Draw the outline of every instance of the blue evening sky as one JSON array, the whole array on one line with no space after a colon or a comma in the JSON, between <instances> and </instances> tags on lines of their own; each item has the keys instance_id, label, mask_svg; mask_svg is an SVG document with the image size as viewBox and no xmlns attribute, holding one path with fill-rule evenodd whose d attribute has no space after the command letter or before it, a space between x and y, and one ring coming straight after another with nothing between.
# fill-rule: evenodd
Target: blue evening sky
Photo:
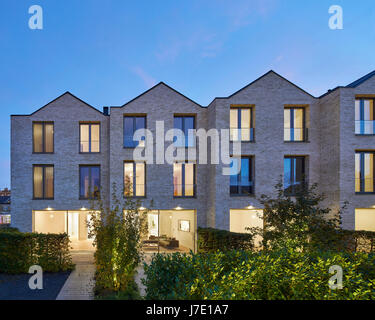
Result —
<instances>
[{"instance_id":1,"label":"blue evening sky","mask_svg":"<svg viewBox=\"0 0 375 320\"><path fill-rule=\"evenodd\" d=\"M202 105L207 105L214 97L229 95L268 71L272 69L314 95L319 95L338 85L345 85L375 69L375 0L369 0L207 0L141 0L137 1L115 0L0 0L0 188L10 187L10 114L29 114L66 91L70 91L93 106L100 109L105 105L121 105L157 83L163 81ZM344 30L331 30L328 26L329 15L328 8L332 5L341 5L344 12ZM36 4L43 8L44 30L32 30L28 28L29 7Z\"/></svg>"}]
</instances>

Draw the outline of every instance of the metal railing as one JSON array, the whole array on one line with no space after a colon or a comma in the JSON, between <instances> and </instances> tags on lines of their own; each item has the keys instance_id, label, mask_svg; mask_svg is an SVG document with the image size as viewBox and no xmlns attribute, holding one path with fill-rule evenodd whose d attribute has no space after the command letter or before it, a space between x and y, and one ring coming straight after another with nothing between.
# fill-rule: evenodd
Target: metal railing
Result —
<instances>
[{"instance_id":1,"label":"metal railing","mask_svg":"<svg viewBox=\"0 0 375 320\"><path fill-rule=\"evenodd\" d=\"M361 135L365 135L370 134L370 135L375 134L375 120L356 120L355 123L355 134Z\"/></svg>"},{"instance_id":2,"label":"metal railing","mask_svg":"<svg viewBox=\"0 0 375 320\"><path fill-rule=\"evenodd\" d=\"M299 141L301 142L308 141L308 128L284 128L284 141L298 142Z\"/></svg>"},{"instance_id":3,"label":"metal railing","mask_svg":"<svg viewBox=\"0 0 375 320\"><path fill-rule=\"evenodd\" d=\"M254 141L254 128L244 128L238 129L240 128L230 128L230 141L244 141L242 142L250 141Z\"/></svg>"}]
</instances>

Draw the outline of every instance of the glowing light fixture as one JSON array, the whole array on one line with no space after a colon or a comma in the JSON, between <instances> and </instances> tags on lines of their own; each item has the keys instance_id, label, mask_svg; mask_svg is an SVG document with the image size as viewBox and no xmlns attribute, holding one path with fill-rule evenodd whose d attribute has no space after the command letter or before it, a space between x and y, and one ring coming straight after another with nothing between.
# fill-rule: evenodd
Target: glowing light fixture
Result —
<instances>
[{"instance_id":1,"label":"glowing light fixture","mask_svg":"<svg viewBox=\"0 0 375 320\"><path fill-rule=\"evenodd\" d=\"M245 208L247 209L251 209L249 210L254 209L254 207L251 203L250 205Z\"/></svg>"},{"instance_id":2,"label":"glowing light fixture","mask_svg":"<svg viewBox=\"0 0 375 320\"><path fill-rule=\"evenodd\" d=\"M142 206L138 208L141 212L142 211L146 210L146 208Z\"/></svg>"},{"instance_id":3,"label":"glowing light fixture","mask_svg":"<svg viewBox=\"0 0 375 320\"><path fill-rule=\"evenodd\" d=\"M173 209L177 210L182 210L183 208L179 206L178 205L177 207Z\"/></svg>"},{"instance_id":4,"label":"glowing light fixture","mask_svg":"<svg viewBox=\"0 0 375 320\"><path fill-rule=\"evenodd\" d=\"M51 211L52 209L49 205L46 209L46 210Z\"/></svg>"},{"instance_id":5,"label":"glowing light fixture","mask_svg":"<svg viewBox=\"0 0 375 320\"><path fill-rule=\"evenodd\" d=\"M81 207L81 208L79 209L83 211L87 209L85 207Z\"/></svg>"}]
</instances>

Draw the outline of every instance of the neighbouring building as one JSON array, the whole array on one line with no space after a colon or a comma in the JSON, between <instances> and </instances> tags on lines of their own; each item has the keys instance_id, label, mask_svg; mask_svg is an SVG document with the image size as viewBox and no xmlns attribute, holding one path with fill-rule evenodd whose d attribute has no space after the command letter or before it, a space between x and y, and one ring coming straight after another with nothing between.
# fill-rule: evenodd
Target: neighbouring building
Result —
<instances>
[{"instance_id":1,"label":"neighbouring building","mask_svg":"<svg viewBox=\"0 0 375 320\"><path fill-rule=\"evenodd\" d=\"M303 183L318 183L320 189L327 197L325 204L337 211L347 200L349 204L342 217L343 228L375 231L375 182L374 178L375 130L375 71L348 85L335 88L320 97L315 97L271 70L250 84L229 96L216 98L207 106L202 106L161 82L122 106L106 107L101 112L68 92L29 115L11 115L11 157L12 225L23 231L52 232L68 232L78 248L88 243L86 220L89 214L90 199L99 191L107 205L111 203L112 184L117 184L117 197L134 197L142 200L142 206L152 209L148 216L148 237L144 243L151 248L157 243L165 247L180 250L195 249L197 245L196 227L211 227L245 233L246 226L261 226L262 222L256 215L263 210L257 199L261 194L272 194L276 183L282 179L286 191L292 193ZM132 139L136 129L147 128L155 135L158 120L163 122L165 132L176 127L186 133L190 129L230 129L230 141L242 141L242 158L233 157L232 175L223 175L221 170L229 165L223 164L203 164L198 161L150 164L133 161L133 150L139 144ZM195 141L189 138L180 145L186 153L196 148ZM161 151L169 147L166 142ZM241 163L240 171L234 169Z\"/></svg>"},{"instance_id":2,"label":"neighbouring building","mask_svg":"<svg viewBox=\"0 0 375 320\"><path fill-rule=\"evenodd\" d=\"M0 225L10 225L11 223L10 206L11 202L10 191L7 187L2 190L0 190Z\"/></svg>"}]
</instances>

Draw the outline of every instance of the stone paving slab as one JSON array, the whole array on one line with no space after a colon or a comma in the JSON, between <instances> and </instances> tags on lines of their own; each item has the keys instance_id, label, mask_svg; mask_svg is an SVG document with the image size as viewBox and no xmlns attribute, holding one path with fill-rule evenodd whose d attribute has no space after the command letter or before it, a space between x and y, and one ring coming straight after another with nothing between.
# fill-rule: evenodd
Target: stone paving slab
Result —
<instances>
[{"instance_id":1,"label":"stone paving slab","mask_svg":"<svg viewBox=\"0 0 375 320\"><path fill-rule=\"evenodd\" d=\"M94 299L94 292L95 280L94 282L95 268L93 255L93 251L72 251L72 257L73 261L76 265L75 269L70 275L57 297L56 300L90 300Z\"/></svg>"}]
</instances>

